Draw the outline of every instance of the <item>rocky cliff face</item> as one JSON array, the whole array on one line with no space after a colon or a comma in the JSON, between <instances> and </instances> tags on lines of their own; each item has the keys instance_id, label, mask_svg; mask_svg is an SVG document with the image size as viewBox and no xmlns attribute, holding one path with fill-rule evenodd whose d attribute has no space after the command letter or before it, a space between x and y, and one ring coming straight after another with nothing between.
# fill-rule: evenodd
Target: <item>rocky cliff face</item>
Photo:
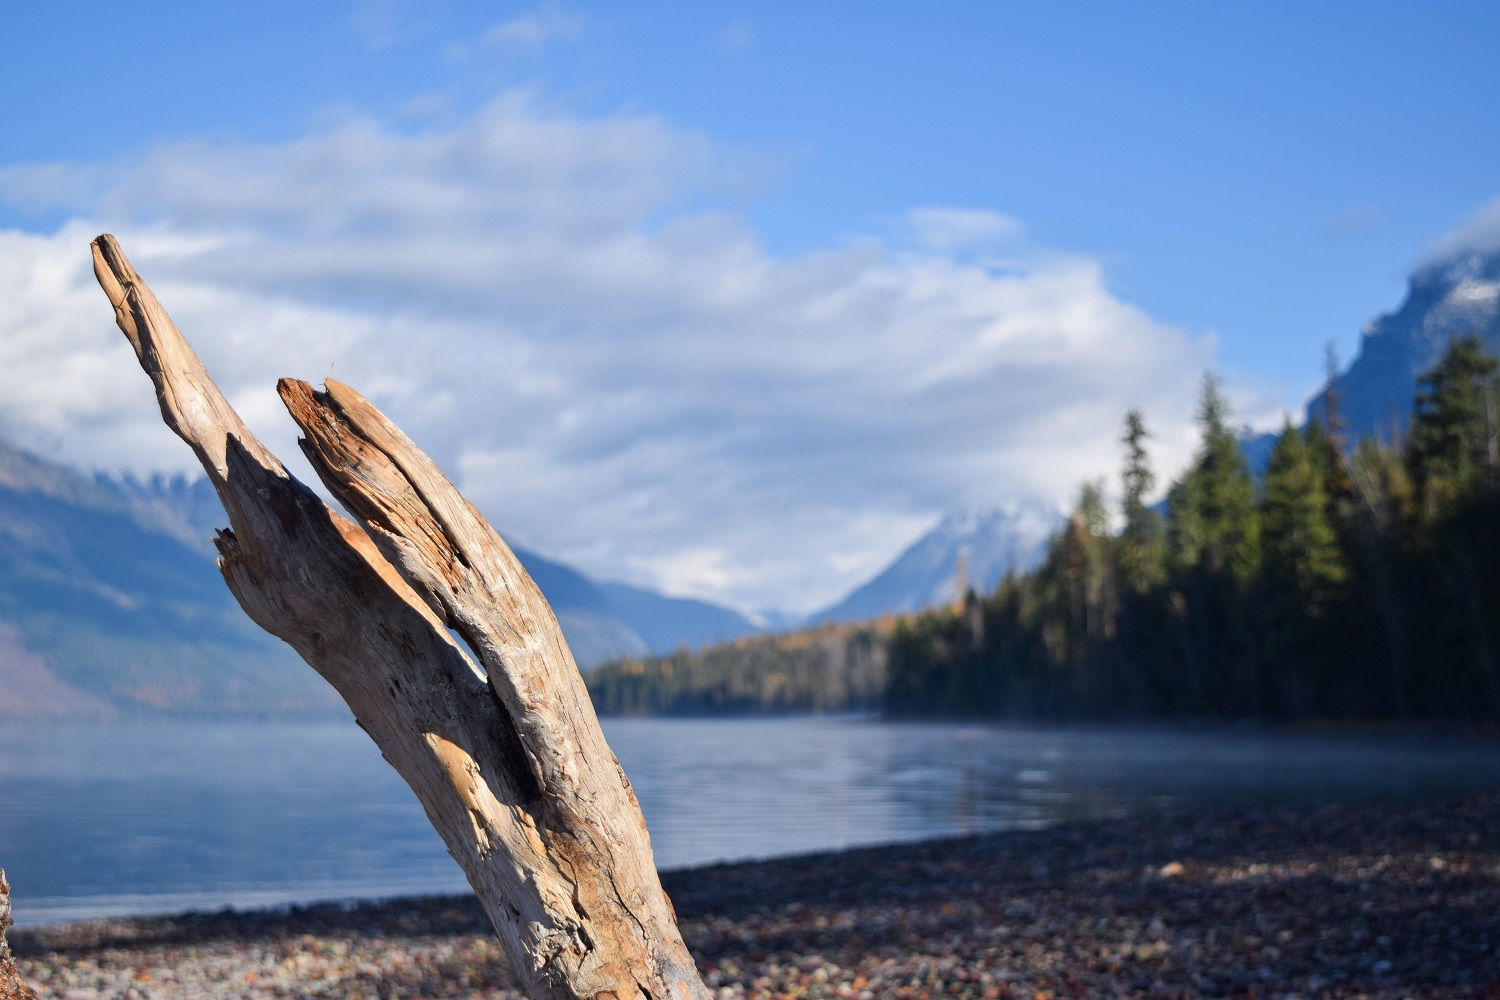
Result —
<instances>
[{"instance_id":1,"label":"rocky cliff face","mask_svg":"<svg viewBox=\"0 0 1500 1000\"><path fill-rule=\"evenodd\" d=\"M1357 356L1339 380L1340 406L1352 442L1367 434L1392 443L1403 434L1410 417L1417 375L1434 365L1452 338L1477 332L1490 352L1500 356L1500 251L1468 253L1422 267L1411 277L1406 298L1395 311L1380 316L1366 326ZM1322 393L1309 406L1309 415L1321 417L1327 412Z\"/></svg>"}]
</instances>

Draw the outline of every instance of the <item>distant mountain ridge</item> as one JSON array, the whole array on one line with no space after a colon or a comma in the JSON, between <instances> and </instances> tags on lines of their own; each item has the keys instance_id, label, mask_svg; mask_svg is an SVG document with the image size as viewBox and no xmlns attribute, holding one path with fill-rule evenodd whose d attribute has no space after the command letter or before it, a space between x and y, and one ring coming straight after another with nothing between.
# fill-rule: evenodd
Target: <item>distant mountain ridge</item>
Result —
<instances>
[{"instance_id":1,"label":"distant mountain ridge","mask_svg":"<svg viewBox=\"0 0 1500 1000\"><path fill-rule=\"evenodd\" d=\"M187 543L149 507L99 481L31 455L7 443L0 444L0 716L104 716L123 713L278 714L338 711L340 704L330 689L285 646L253 625L233 601L206 552Z\"/></svg>"},{"instance_id":2,"label":"distant mountain ridge","mask_svg":"<svg viewBox=\"0 0 1500 1000\"><path fill-rule=\"evenodd\" d=\"M697 647L720 640L729 640L763 630L744 616L728 608L693 599L669 597L643 588L612 582L596 582L568 566L544 558L519 546L512 545L512 549L553 606L580 667L590 667L618 657L670 652L681 646Z\"/></svg>"},{"instance_id":3,"label":"distant mountain ridge","mask_svg":"<svg viewBox=\"0 0 1500 1000\"><path fill-rule=\"evenodd\" d=\"M873 619L887 613L907 613L955 599L958 568L962 558L969 586L979 592L993 591L1006 572L1029 570L1041 560L1048 537L1061 521L1060 513L1044 506L1022 504L1003 508L955 511L944 516L937 525L902 552L891 565L837 603L807 619L810 624Z\"/></svg>"},{"instance_id":4,"label":"distant mountain ridge","mask_svg":"<svg viewBox=\"0 0 1500 1000\"><path fill-rule=\"evenodd\" d=\"M251 624L230 597L212 562L211 534L225 518L206 480L95 478L30 454L0 439L0 715L97 716L148 712L258 714L341 711L332 691L286 647ZM1468 252L1417 269L1399 306L1368 324L1354 360L1339 378L1340 408L1352 441L1367 433L1391 441L1405 431L1417 376L1433 364L1453 337L1476 332L1491 352L1500 355L1500 251ZM970 587L991 591L1007 570L1026 571L1040 562L1049 534L1062 522L1059 511L1033 504L950 513L877 575L801 624L866 620L952 601L960 558ZM625 584L596 582L577 570L519 547L514 549L556 611L580 665L587 668L610 659L699 646L766 630L742 614L706 602L669 597ZM1245 440L1246 454L1262 465L1272 438ZM1321 392L1308 406L1312 417L1326 412Z\"/></svg>"},{"instance_id":5,"label":"distant mountain ridge","mask_svg":"<svg viewBox=\"0 0 1500 1000\"><path fill-rule=\"evenodd\" d=\"M1394 311L1380 315L1366 326L1357 355L1338 379L1339 407L1351 444L1366 434L1392 443L1403 434L1410 418L1417 377L1437 361L1452 338L1477 332L1489 352L1500 357L1500 250L1465 252L1418 268L1410 278L1405 298ZM953 600L957 558L964 553L971 585L978 591L992 590L1007 569L1027 570L1039 563L1049 534L1062 522L1058 513L1038 507L1014 507L978 512L953 511L876 576L833 605L804 619L807 624L868 619L887 613L904 613ZM1241 448L1254 471L1263 472L1276 435L1248 433L1241 438ZM1325 393L1319 392L1308 405L1309 416L1322 418L1326 412Z\"/></svg>"},{"instance_id":6,"label":"distant mountain ridge","mask_svg":"<svg viewBox=\"0 0 1500 1000\"><path fill-rule=\"evenodd\" d=\"M1500 251L1473 251L1420 267L1410 278L1405 298L1394 312L1382 314L1365 327L1357 355L1338 379L1339 409L1351 442L1370 435L1391 443L1404 432L1411 415L1416 378L1438 360L1452 338L1476 332L1489 352L1500 356ZM1326 397L1322 391L1309 403L1309 416L1321 418L1326 414Z\"/></svg>"},{"instance_id":7,"label":"distant mountain ridge","mask_svg":"<svg viewBox=\"0 0 1500 1000\"><path fill-rule=\"evenodd\" d=\"M214 565L211 536L226 518L208 481L158 477L145 480L92 477L31 454L0 439L0 716L100 717L124 713L276 715L343 711L337 696L289 648L251 623L233 600ZM519 548L515 551L553 605L578 662L584 669L618 656L694 646L759 631L746 617L704 602L672 598L622 584L599 584L567 566Z\"/></svg>"}]
</instances>

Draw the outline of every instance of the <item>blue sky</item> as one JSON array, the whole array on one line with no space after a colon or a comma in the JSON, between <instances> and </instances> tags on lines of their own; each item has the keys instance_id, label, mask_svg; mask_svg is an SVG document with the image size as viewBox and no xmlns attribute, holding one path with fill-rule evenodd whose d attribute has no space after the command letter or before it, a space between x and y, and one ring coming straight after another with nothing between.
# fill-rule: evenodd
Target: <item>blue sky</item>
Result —
<instances>
[{"instance_id":1,"label":"blue sky","mask_svg":"<svg viewBox=\"0 0 1500 1000\"><path fill-rule=\"evenodd\" d=\"M1406 275L1430 246L1500 194L1500 7L1462 4L486 4L367 2L355 4L7 5L0 18L0 242L9 239L21 306L0 313L0 351L37 386L89 385L88 400L0 408L0 430L68 460L110 468L182 467L113 372L118 346L91 339L92 291L67 262L75 232L107 225L134 239L186 311L209 329L230 328L258 308L286 323L284 366L335 364L404 422L420 428L501 527L592 572L749 606L813 607L868 575L948 505L1064 502L1079 477L1111 472L1118 410L1143 405L1158 427L1161 464L1169 469L1189 453L1193 372L1218 367L1247 418L1265 422L1305 401L1330 338L1348 359L1364 322L1398 302ZM431 243L400 275L353 277L335 260L392 233L391 254ZM420 370L403 323L491 381ZM483 277L502 241L537 271L520 290L496 291ZM439 400L518 430L466 437ZM531 200L466 213L452 199L481 201L506 184ZM532 409L512 412L490 398L509 370ZM278 418L245 371L245 405L272 426ZM558 516L558 491L615 496ZM299 323L325 330L312 351ZM451 277L477 259L470 285ZM285 191L324 191L299 205Z\"/></svg>"}]
</instances>

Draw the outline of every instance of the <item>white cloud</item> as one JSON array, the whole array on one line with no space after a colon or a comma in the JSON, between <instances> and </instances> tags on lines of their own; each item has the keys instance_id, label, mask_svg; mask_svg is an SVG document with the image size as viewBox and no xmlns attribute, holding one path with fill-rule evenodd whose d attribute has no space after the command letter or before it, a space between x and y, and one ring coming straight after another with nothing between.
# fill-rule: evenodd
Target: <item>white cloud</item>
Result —
<instances>
[{"instance_id":1,"label":"white cloud","mask_svg":"<svg viewBox=\"0 0 1500 1000\"><path fill-rule=\"evenodd\" d=\"M1489 252L1500 249L1500 197L1496 197L1483 205L1468 219L1432 245L1425 256L1424 263L1440 262L1466 253Z\"/></svg>"},{"instance_id":2,"label":"white cloud","mask_svg":"<svg viewBox=\"0 0 1500 1000\"><path fill-rule=\"evenodd\" d=\"M494 26L482 38L482 44L501 45L518 44L530 47L538 47L551 40L575 40L582 35L585 25L585 18L580 14L569 12L554 4L549 3Z\"/></svg>"},{"instance_id":3,"label":"white cloud","mask_svg":"<svg viewBox=\"0 0 1500 1000\"><path fill-rule=\"evenodd\" d=\"M0 195L69 205L79 218L50 233L0 232L0 431L92 467L187 468L191 457L160 425L152 397L88 272L87 240L112 228L246 418L289 463L297 450L273 388L276 376L337 377L361 389L424 445L506 534L603 578L620 578L748 607L810 608L837 597L894 554L944 509L1021 500L1065 504L1079 481L1116 468L1118 426L1127 407L1144 407L1169 470L1190 451L1193 397L1213 344L1161 324L1110 294L1098 264L1087 256L1016 250L1020 226L1005 216L943 208L912 212L910 246L870 239L794 258L773 258L739 215L681 207L742 183L743 164L707 139L646 116L578 117L542 112L528 96L510 94L452 130L403 134L366 120L279 145L186 143L155 149L80 202L77 179L93 168L12 168L0 177ZM983 255L1001 243L1012 255L1001 269Z\"/></svg>"},{"instance_id":4,"label":"white cloud","mask_svg":"<svg viewBox=\"0 0 1500 1000\"><path fill-rule=\"evenodd\" d=\"M910 220L920 245L927 250L947 254L970 252L993 252L1009 245L1014 246L1024 235L1024 228L1018 220L1006 215L990 211L960 208L933 207L912 210Z\"/></svg>"}]
</instances>

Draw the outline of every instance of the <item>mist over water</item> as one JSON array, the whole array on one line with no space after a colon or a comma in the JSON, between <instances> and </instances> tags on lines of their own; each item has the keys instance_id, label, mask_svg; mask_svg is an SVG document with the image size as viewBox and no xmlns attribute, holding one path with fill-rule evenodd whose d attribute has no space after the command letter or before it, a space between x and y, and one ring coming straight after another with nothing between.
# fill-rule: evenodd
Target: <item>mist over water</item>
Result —
<instances>
[{"instance_id":1,"label":"mist over water","mask_svg":"<svg viewBox=\"0 0 1500 1000\"><path fill-rule=\"evenodd\" d=\"M889 724L855 716L749 719L605 719L606 734L642 801L660 868L876 843L1189 808L1406 799L1500 787L1500 744L1452 740L1203 730L1067 728L981 724ZM380 896L467 891L467 886L409 790L352 721L257 724L216 722L37 726L8 724L0 729L0 861L13 885L18 922Z\"/></svg>"}]
</instances>

